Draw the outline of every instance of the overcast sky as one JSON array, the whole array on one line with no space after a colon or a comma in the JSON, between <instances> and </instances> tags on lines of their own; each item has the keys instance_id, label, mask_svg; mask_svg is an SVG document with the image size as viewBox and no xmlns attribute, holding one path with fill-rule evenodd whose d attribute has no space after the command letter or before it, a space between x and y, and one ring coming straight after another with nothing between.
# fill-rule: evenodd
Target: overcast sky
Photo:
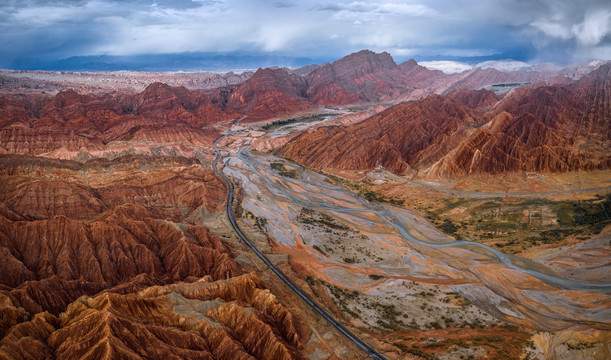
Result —
<instances>
[{"instance_id":1,"label":"overcast sky","mask_svg":"<svg viewBox=\"0 0 611 360\"><path fill-rule=\"evenodd\" d=\"M32 58L44 61L86 55L132 55L194 52L268 54L333 60L360 49L389 52L397 59L406 59L413 56L457 56L462 57L496 55L531 62L553 61L568 62L590 59L611 59L611 0L457 0L381 1L203 0L0 0L0 67L10 67L16 59Z\"/></svg>"}]
</instances>

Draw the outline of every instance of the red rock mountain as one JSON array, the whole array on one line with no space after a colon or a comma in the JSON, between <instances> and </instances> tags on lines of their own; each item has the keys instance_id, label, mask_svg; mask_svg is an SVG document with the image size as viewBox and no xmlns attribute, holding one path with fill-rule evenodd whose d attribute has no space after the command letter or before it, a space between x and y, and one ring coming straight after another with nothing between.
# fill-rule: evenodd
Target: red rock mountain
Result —
<instances>
[{"instance_id":1,"label":"red rock mountain","mask_svg":"<svg viewBox=\"0 0 611 360\"><path fill-rule=\"evenodd\" d=\"M457 102L463 105L473 109L486 110L490 108L496 104L499 100L498 96L491 91L482 89L477 91L463 90L457 90L450 93L448 97Z\"/></svg>"},{"instance_id":2,"label":"red rock mountain","mask_svg":"<svg viewBox=\"0 0 611 360\"><path fill-rule=\"evenodd\" d=\"M75 152L82 150L87 151L103 151L108 143L115 141L132 141L166 143L180 142L198 146L209 146L219 135L217 131L209 128L213 124L239 117L239 114L231 110L223 110L213 104L206 95L180 87L175 88L159 83L153 83L141 93L131 96L125 96L98 98L79 94L71 90L59 92L56 96L48 98L40 110L32 110L27 100L18 102L1 98L0 123L0 146L4 152L37 155L51 152L60 149Z\"/></svg>"},{"instance_id":3,"label":"red rock mountain","mask_svg":"<svg viewBox=\"0 0 611 360\"><path fill-rule=\"evenodd\" d=\"M256 120L302 111L317 105L330 106L418 99L431 94L447 94L455 90L470 89L479 89L490 84L520 82L534 82L551 78L551 74L532 71L520 71L504 72L493 69L483 69L477 68L458 74L445 74L440 71L429 70L419 65L412 59L398 66L388 53L377 53L367 50L363 50L330 63L288 71L284 69L260 69L249 79L235 88L226 88L215 93L215 102L225 108L234 110Z\"/></svg>"},{"instance_id":4,"label":"red rock mountain","mask_svg":"<svg viewBox=\"0 0 611 360\"><path fill-rule=\"evenodd\" d=\"M401 78L402 74L390 55L386 52L379 54L374 53L368 50L364 50L345 57L332 63L323 65L318 69L310 73L306 78L308 85L307 96L314 104L327 105L339 105L363 102L373 102L378 101L385 97L392 97L395 93L405 89Z\"/></svg>"},{"instance_id":5,"label":"red rock mountain","mask_svg":"<svg viewBox=\"0 0 611 360\"><path fill-rule=\"evenodd\" d=\"M297 71L290 73L284 69L260 69L249 79L230 92L226 93L226 106L253 119L269 118L278 115L297 112L318 105L343 105L394 99L407 90L408 76L404 75L388 53L377 54L368 50L364 50L345 57L332 63L327 63L318 67L310 68L303 72ZM297 75L304 72L305 76Z\"/></svg>"},{"instance_id":6,"label":"red rock mountain","mask_svg":"<svg viewBox=\"0 0 611 360\"><path fill-rule=\"evenodd\" d=\"M223 103L229 108L255 119L268 118L283 114L301 111L317 105L342 105L394 100L412 90L416 83L421 85L432 77L440 77L443 73L430 71L420 67L421 72L408 66L399 67L388 53L377 54L368 50L363 50L331 63L315 66L306 67L304 71L297 70L289 72L284 69L260 69L249 79L233 90L227 89L224 94L218 93L218 103ZM406 72L401 72L404 67ZM427 94L431 93L429 88Z\"/></svg>"},{"instance_id":7,"label":"red rock mountain","mask_svg":"<svg viewBox=\"0 0 611 360\"><path fill-rule=\"evenodd\" d=\"M142 92L125 100L123 105L128 112L150 118L161 119L176 123L177 122L183 122L194 127L199 127L238 117L238 114L231 112L225 112L212 104L209 98L203 94L194 91L190 91L184 87L173 87L160 83L153 83Z\"/></svg>"},{"instance_id":8,"label":"red rock mountain","mask_svg":"<svg viewBox=\"0 0 611 360\"><path fill-rule=\"evenodd\" d=\"M212 90L208 93L189 90L183 86L173 87L157 82L151 84L140 93L133 95L107 94L101 98L78 94L72 90L60 91L55 97L43 101L41 106L31 99L18 101L3 99L0 129L10 125L24 124L37 131L20 130L3 136L8 142L32 138L27 144L39 142L38 135L64 138L72 151L86 145L90 138L95 137L107 142L122 136L121 141L125 141L125 133L135 126L182 126L194 128L201 128L245 115L254 120L269 118L299 112L319 105L330 106L418 99L431 94L446 94L459 89L477 89L487 85L506 82L532 82L551 78L550 74L527 71L502 72L492 69L474 69L458 74L445 74L439 71L431 71L419 65L413 60L397 65L388 53L375 53L365 49L331 63L289 71L278 68L260 69L248 79L239 84ZM49 146L41 146L40 150L32 149L31 154L49 152ZM100 144L90 144L94 149ZM55 133L62 128L62 134Z\"/></svg>"},{"instance_id":9,"label":"red rock mountain","mask_svg":"<svg viewBox=\"0 0 611 360\"><path fill-rule=\"evenodd\" d=\"M608 105L611 88L610 66L606 64L575 84L531 87L516 90L497 103L498 99L491 91L456 91L445 97L434 95L418 101L397 105L354 126L322 128L299 136L279 150L279 154L313 167L325 169L370 169L380 166L400 174L413 167L433 178L457 176L480 172L497 173L509 171L560 171L609 168L611 164L609 123L611 116L611 109Z\"/></svg>"},{"instance_id":10,"label":"red rock mountain","mask_svg":"<svg viewBox=\"0 0 611 360\"><path fill-rule=\"evenodd\" d=\"M164 357L198 359L302 359L306 332L296 327L293 316L265 287L256 274L252 273L225 280L204 279L198 282L149 287L137 292L126 293L111 291L88 297L81 297L58 316L45 312L38 313L29 320L12 326L0 341L0 359L154 359Z\"/></svg>"},{"instance_id":11,"label":"red rock mountain","mask_svg":"<svg viewBox=\"0 0 611 360\"><path fill-rule=\"evenodd\" d=\"M430 176L462 175L481 172L496 173L511 171L563 171L605 169L611 168L611 135L610 131L611 109L609 105L611 98L611 66L607 63L575 84L547 86L518 89L502 100L488 116L492 117L489 123L479 129L466 141L432 167Z\"/></svg>"},{"instance_id":12,"label":"red rock mountain","mask_svg":"<svg viewBox=\"0 0 611 360\"><path fill-rule=\"evenodd\" d=\"M84 163L18 155L0 155L0 343L0 359L154 359L163 357L205 359L302 359L308 332L293 315L267 288L256 273L247 273L235 262L229 245L200 224L201 217L215 214L222 210L226 192L225 184L211 171L194 160L182 157L124 156L113 160L97 159Z\"/></svg>"},{"instance_id":13,"label":"red rock mountain","mask_svg":"<svg viewBox=\"0 0 611 360\"><path fill-rule=\"evenodd\" d=\"M401 173L418 164L432 164L463 139L479 120L473 110L446 97L434 95L418 101L396 105L364 121L352 126L340 126L328 128L320 128L310 133L303 134L280 149L279 154L310 166L329 170L336 169L353 169L357 170L370 169L380 166L394 172Z\"/></svg>"},{"instance_id":14,"label":"red rock mountain","mask_svg":"<svg viewBox=\"0 0 611 360\"><path fill-rule=\"evenodd\" d=\"M227 103L227 107L235 110L246 115L252 119L258 119L267 118L286 113L296 112L310 108L311 106L305 98L306 82L304 78L294 74L289 74L285 69L268 69L260 69L250 78L239 86L228 96Z\"/></svg>"}]
</instances>

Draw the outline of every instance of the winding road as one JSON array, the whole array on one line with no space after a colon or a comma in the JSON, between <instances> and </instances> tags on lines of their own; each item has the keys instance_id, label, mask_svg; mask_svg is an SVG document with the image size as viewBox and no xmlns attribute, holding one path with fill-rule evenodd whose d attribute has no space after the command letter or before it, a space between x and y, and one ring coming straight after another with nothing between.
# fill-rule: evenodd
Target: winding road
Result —
<instances>
[{"instance_id":1,"label":"winding road","mask_svg":"<svg viewBox=\"0 0 611 360\"><path fill-rule=\"evenodd\" d=\"M328 321L331 325L369 355L372 359L387 359L369 345L352 333L317 304L297 286L283 273L242 233L234 217L232 209L232 205L234 194L234 187L232 182L218 169L217 165L221 158L221 154L217 146L218 141L232 134L229 131L227 134L219 138L214 142L213 146L216 156L213 165L214 171L220 175L227 184L229 189L226 207L227 214L233 228L241 239L285 284L289 287L309 306L322 317Z\"/></svg>"}]
</instances>

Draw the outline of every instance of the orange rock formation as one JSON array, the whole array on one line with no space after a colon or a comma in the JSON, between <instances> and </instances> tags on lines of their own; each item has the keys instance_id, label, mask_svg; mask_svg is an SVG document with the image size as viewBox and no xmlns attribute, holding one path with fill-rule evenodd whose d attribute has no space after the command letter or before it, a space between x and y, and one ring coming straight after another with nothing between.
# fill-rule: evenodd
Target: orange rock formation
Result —
<instances>
[{"instance_id":1,"label":"orange rock formation","mask_svg":"<svg viewBox=\"0 0 611 360\"><path fill-rule=\"evenodd\" d=\"M609 124L611 117L611 109L608 105L611 91L610 65L606 64L574 84L528 87L515 90L500 101L492 92L484 90L474 91L459 90L445 97L433 95L421 100L397 105L356 125L324 128L299 136L279 150L278 154L317 168L366 170L380 166L397 173L403 173L413 167L431 178L443 178L478 173L500 173L510 171L566 171L610 168L611 164Z\"/></svg>"}]
</instances>

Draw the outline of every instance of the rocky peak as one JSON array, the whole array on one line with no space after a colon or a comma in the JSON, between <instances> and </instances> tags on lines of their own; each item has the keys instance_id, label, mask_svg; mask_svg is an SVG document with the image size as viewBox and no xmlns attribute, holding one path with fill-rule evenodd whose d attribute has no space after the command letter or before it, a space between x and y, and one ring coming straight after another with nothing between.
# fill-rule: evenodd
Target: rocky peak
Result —
<instances>
[{"instance_id":1,"label":"rocky peak","mask_svg":"<svg viewBox=\"0 0 611 360\"><path fill-rule=\"evenodd\" d=\"M611 63L608 62L602 65L595 70L594 70L589 74L580 79L579 83L586 84L590 84L600 82L608 82L611 78Z\"/></svg>"},{"instance_id":2,"label":"rocky peak","mask_svg":"<svg viewBox=\"0 0 611 360\"><path fill-rule=\"evenodd\" d=\"M419 64L413 59L411 59L399 65L400 69L404 72L406 72L410 70L415 67L419 66Z\"/></svg>"},{"instance_id":3,"label":"rocky peak","mask_svg":"<svg viewBox=\"0 0 611 360\"><path fill-rule=\"evenodd\" d=\"M159 82L155 82L147 86L144 91L139 94L145 99L157 97L162 95L169 96L173 95L173 90L172 92L171 87L166 84Z\"/></svg>"},{"instance_id":4,"label":"rocky peak","mask_svg":"<svg viewBox=\"0 0 611 360\"><path fill-rule=\"evenodd\" d=\"M61 106L65 106L80 103L86 103L96 101L96 99L92 97L85 95L78 94L77 92L72 89L64 90L57 93L57 94L53 99L52 103L56 104L61 104Z\"/></svg>"},{"instance_id":5,"label":"rocky peak","mask_svg":"<svg viewBox=\"0 0 611 360\"><path fill-rule=\"evenodd\" d=\"M368 50L361 50L361 51L354 53L332 63L330 64L336 72L345 72L351 69L353 75L360 75L366 73L370 73L384 69L392 70L397 68L396 64L389 53L385 52L379 54Z\"/></svg>"},{"instance_id":6,"label":"rocky peak","mask_svg":"<svg viewBox=\"0 0 611 360\"><path fill-rule=\"evenodd\" d=\"M310 106L304 98L306 87L306 82L303 77L293 74L289 74L285 69L277 68L267 68L265 69L258 69L253 76L239 86L229 95L227 103L228 107L242 113L246 113L250 118L267 117L304 109Z\"/></svg>"}]
</instances>

